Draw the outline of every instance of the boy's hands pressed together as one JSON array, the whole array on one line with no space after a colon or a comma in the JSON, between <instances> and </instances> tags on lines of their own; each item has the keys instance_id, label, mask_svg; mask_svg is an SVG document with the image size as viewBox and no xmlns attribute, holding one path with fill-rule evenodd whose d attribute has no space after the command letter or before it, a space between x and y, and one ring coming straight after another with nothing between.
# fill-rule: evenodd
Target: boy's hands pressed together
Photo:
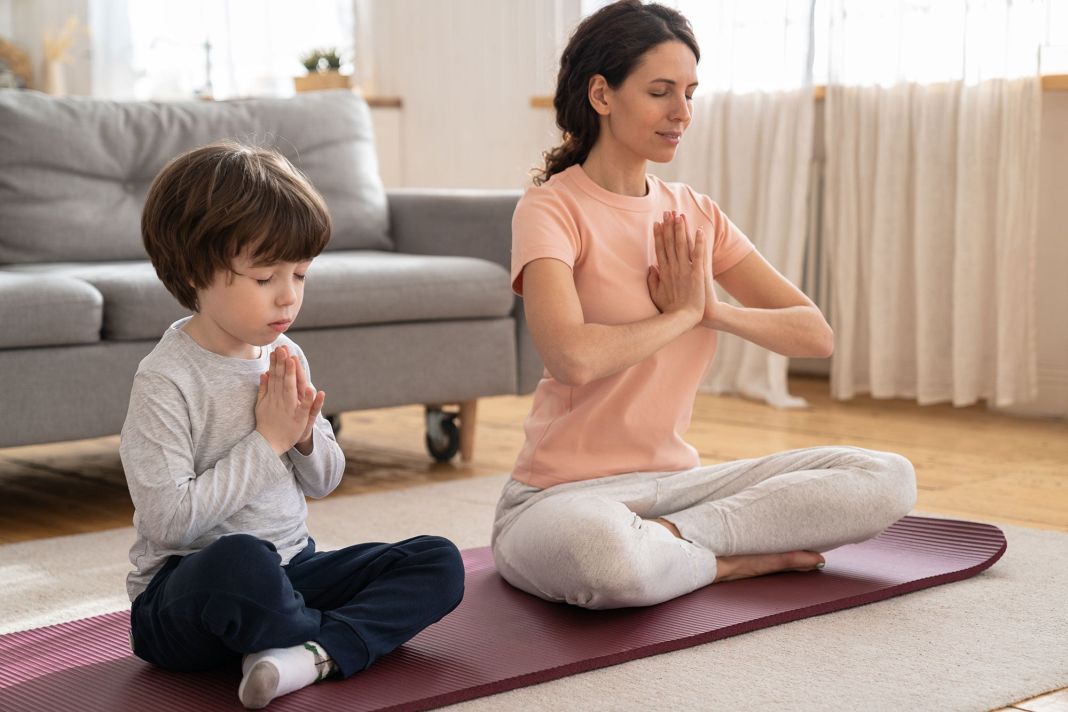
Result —
<instances>
[{"instance_id":1,"label":"boy's hands pressed together","mask_svg":"<svg viewBox=\"0 0 1068 712\"><path fill-rule=\"evenodd\" d=\"M297 371L297 394L303 394L302 398L310 402L310 408L305 429L295 446L301 454L306 455L311 453L313 445L313 431L316 420L321 411L325 398L325 391L315 391L307 380L307 376L300 360L293 358Z\"/></svg>"},{"instance_id":2,"label":"boy's hands pressed together","mask_svg":"<svg viewBox=\"0 0 1068 712\"><path fill-rule=\"evenodd\" d=\"M256 429L267 441L278 456L295 446L304 455L310 454L313 446L312 433L316 419L320 412L325 398L323 390L316 392L309 384L299 359L289 355L287 348L283 346L271 352L269 370L261 376L255 409Z\"/></svg>"}]
</instances>

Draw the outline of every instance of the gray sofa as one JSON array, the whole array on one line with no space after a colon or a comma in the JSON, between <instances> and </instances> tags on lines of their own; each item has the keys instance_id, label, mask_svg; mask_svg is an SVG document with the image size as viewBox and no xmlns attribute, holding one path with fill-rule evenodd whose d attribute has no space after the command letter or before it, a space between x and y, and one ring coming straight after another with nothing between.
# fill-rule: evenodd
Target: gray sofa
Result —
<instances>
[{"instance_id":1,"label":"gray sofa","mask_svg":"<svg viewBox=\"0 0 1068 712\"><path fill-rule=\"evenodd\" d=\"M326 199L334 224L332 241L310 271L304 306L290 335L306 350L316 385L327 392L326 411L332 415L351 410L409 404L430 404L428 446L442 460L461 438L469 455L475 400L484 396L529 392L542 371L523 324L522 311L509 288L510 221L518 191L385 191L379 181L368 106L357 94L345 91L310 93L290 99L255 99L227 102L112 102L80 98L57 99L29 91L0 91L0 447L78 439L117 433L124 420L133 373L167 326L186 313L162 286L145 256L140 237L140 212L149 183L166 161L184 150L226 137L276 147L307 174ZM464 403L464 416L457 431L453 416L441 415L438 405Z\"/></svg>"}]
</instances>

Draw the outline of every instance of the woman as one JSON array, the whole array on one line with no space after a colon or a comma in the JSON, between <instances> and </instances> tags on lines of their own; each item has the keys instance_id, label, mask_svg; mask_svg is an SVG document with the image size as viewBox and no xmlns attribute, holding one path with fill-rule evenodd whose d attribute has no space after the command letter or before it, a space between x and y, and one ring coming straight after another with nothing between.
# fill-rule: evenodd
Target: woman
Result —
<instances>
[{"instance_id":1,"label":"woman","mask_svg":"<svg viewBox=\"0 0 1068 712\"><path fill-rule=\"evenodd\" d=\"M714 354L717 330L729 332L790 357L829 357L833 347L833 332L813 303L768 264L714 203L683 184L667 184L646 173L646 161L670 162L690 121L699 50L688 21L673 9L627 0L603 8L580 24L562 55L554 106L565 143L546 153L546 166L517 206L513 220L512 288L522 296L531 334L546 366L525 425L526 441L498 506L492 545L499 571L510 584L542 598L593 608L651 605L716 582L782 571L822 569L822 551L870 538L907 513L916 499L912 465L901 456L846 447L813 448L701 468L696 450L684 442L697 387ZM713 277L744 306L738 308L715 300Z\"/></svg>"}]
</instances>

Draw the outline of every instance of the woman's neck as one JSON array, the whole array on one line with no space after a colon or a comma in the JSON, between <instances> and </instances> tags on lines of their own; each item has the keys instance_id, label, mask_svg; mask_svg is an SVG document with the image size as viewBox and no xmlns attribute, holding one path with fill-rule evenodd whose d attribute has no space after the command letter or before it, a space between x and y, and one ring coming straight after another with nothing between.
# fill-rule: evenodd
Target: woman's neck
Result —
<instances>
[{"instance_id":1,"label":"woman's neck","mask_svg":"<svg viewBox=\"0 0 1068 712\"><path fill-rule=\"evenodd\" d=\"M647 194L646 173L646 163L645 159L624 160L605 149L603 142L598 142L591 150L582 167L587 176L602 188L617 194L634 197L643 197Z\"/></svg>"}]
</instances>

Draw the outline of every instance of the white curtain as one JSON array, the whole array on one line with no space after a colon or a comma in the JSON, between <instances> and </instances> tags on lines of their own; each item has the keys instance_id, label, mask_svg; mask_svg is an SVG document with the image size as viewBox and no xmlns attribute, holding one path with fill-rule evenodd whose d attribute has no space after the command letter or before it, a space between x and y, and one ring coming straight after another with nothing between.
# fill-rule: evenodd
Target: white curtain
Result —
<instances>
[{"instance_id":1,"label":"white curtain","mask_svg":"<svg viewBox=\"0 0 1068 712\"><path fill-rule=\"evenodd\" d=\"M1000 407L1036 397L1035 271L1041 90L1037 64L1047 9L1043 0L988 0L970 3L834 0L830 6L828 87L825 107L826 185L824 196L824 236L831 273L831 320L837 335L831 374L832 395L844 399L859 393L967 405L982 399Z\"/></svg>"},{"instance_id":2,"label":"white curtain","mask_svg":"<svg viewBox=\"0 0 1068 712\"><path fill-rule=\"evenodd\" d=\"M672 165L652 168L665 179L682 181L711 197L755 244L768 261L796 285L801 283L808 227L808 205L812 158L814 107L812 81L812 3L793 0L756 3L733 0L675 2L692 22L703 52L699 70L700 85L694 102L694 120ZM740 394L780 407L806 406L805 400L789 395L787 384L788 359L729 334L721 333L716 357L700 388L707 392Z\"/></svg>"}]
</instances>

